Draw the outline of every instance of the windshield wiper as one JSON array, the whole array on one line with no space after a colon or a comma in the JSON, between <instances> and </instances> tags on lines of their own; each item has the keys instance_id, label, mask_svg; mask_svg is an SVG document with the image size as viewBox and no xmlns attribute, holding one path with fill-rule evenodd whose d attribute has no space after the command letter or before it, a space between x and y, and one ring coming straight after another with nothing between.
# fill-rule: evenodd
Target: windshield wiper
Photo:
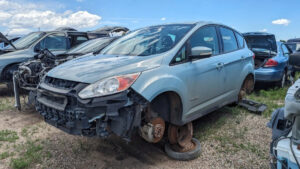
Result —
<instances>
[{"instance_id":1,"label":"windshield wiper","mask_svg":"<svg viewBox=\"0 0 300 169\"><path fill-rule=\"evenodd\" d=\"M16 50L18 49L13 45L14 44L10 41L0 32L0 43L1 41L9 44Z\"/></svg>"}]
</instances>

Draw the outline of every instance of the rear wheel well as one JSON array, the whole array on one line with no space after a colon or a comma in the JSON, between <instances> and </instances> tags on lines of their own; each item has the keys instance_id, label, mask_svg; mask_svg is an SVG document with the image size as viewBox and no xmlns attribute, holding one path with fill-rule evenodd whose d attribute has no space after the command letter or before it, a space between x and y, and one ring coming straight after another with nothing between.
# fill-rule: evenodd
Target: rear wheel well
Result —
<instances>
[{"instance_id":1,"label":"rear wheel well","mask_svg":"<svg viewBox=\"0 0 300 169\"><path fill-rule=\"evenodd\" d=\"M244 91L248 94L252 93L254 89L254 76L252 73L249 73L245 78L242 85L242 89L244 87L246 87L246 91ZM253 82L252 85L251 82L252 82ZM250 85L249 83L250 82Z\"/></svg>"},{"instance_id":2,"label":"rear wheel well","mask_svg":"<svg viewBox=\"0 0 300 169\"><path fill-rule=\"evenodd\" d=\"M169 123L175 122L181 118L182 112L183 111L181 98L180 97L177 93L172 91L168 91L160 94L153 99L150 104L153 111L159 114L159 116L163 118L166 122L171 122Z\"/></svg>"}]
</instances>

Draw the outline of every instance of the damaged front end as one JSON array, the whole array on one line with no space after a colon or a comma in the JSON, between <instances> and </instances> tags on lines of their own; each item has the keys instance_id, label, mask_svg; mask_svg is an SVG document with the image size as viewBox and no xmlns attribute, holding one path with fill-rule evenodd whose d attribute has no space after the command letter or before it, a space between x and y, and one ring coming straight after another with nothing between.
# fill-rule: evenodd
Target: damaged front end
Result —
<instances>
[{"instance_id":1,"label":"damaged front end","mask_svg":"<svg viewBox=\"0 0 300 169\"><path fill-rule=\"evenodd\" d=\"M125 139L129 140L134 130L138 128L141 124L141 114L148 104L145 99L130 88L122 92L115 94L106 96L87 99L81 99L78 95L79 92L89 84L58 79L46 76L42 83L39 86L37 90L37 97L36 108L38 111L44 118L46 122L70 134L76 135L89 136L89 137L96 136L103 138L107 137L112 133Z\"/></svg>"},{"instance_id":2,"label":"damaged front end","mask_svg":"<svg viewBox=\"0 0 300 169\"><path fill-rule=\"evenodd\" d=\"M58 65L63 63L76 57L78 55L66 55L62 54L58 56L56 56L49 51L48 49L44 49L44 50L34 57L34 59L28 61L20 64L17 71L14 72L13 81L14 85L15 101L16 105L14 106L17 107L20 111L21 107L19 95L19 91L18 88L25 89L23 90L29 91L29 96L28 103L32 105L35 101L36 93L36 89L40 81L47 72Z\"/></svg>"}]
</instances>

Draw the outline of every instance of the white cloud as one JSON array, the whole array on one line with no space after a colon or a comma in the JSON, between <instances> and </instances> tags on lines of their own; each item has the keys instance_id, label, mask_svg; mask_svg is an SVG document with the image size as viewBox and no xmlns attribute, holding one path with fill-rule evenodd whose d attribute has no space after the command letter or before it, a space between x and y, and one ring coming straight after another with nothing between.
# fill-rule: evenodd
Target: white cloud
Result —
<instances>
[{"instance_id":1,"label":"white cloud","mask_svg":"<svg viewBox=\"0 0 300 169\"><path fill-rule=\"evenodd\" d=\"M161 21L165 21L166 19L167 18L163 17L162 16Z\"/></svg>"},{"instance_id":2,"label":"white cloud","mask_svg":"<svg viewBox=\"0 0 300 169\"><path fill-rule=\"evenodd\" d=\"M259 31L260 32L265 32L269 31L265 28Z\"/></svg>"},{"instance_id":3,"label":"white cloud","mask_svg":"<svg viewBox=\"0 0 300 169\"><path fill-rule=\"evenodd\" d=\"M38 29L39 28L42 30L52 30L58 27L68 26L76 29L93 27L99 24L101 17L97 15L90 13L86 11L79 11L75 12L68 10L62 13L58 13L52 10L46 9L35 4L27 3L19 3L8 0L0 0L0 26L7 28L7 32L11 34L24 34Z\"/></svg>"},{"instance_id":4,"label":"white cloud","mask_svg":"<svg viewBox=\"0 0 300 169\"><path fill-rule=\"evenodd\" d=\"M271 24L282 25L288 26L289 25L291 21L287 19L278 19L271 22L273 23Z\"/></svg>"}]
</instances>

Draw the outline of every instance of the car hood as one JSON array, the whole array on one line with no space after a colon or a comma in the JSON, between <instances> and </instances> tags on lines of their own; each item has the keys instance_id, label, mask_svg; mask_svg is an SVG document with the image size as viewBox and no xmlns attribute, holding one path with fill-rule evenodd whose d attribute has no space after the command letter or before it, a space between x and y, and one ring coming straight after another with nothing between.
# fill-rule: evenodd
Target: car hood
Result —
<instances>
[{"instance_id":1,"label":"car hood","mask_svg":"<svg viewBox=\"0 0 300 169\"><path fill-rule=\"evenodd\" d=\"M73 81L85 83L93 83L104 78L109 77L120 75L133 73L140 72L158 67L159 67L162 61L162 56L129 56L107 55L84 55L84 56L71 60L67 62L56 67L48 72L47 76L55 78Z\"/></svg>"},{"instance_id":2,"label":"car hood","mask_svg":"<svg viewBox=\"0 0 300 169\"><path fill-rule=\"evenodd\" d=\"M33 57L33 56L30 50L26 49L22 50L20 50L14 51L0 55L0 60L12 59L17 58L32 57Z\"/></svg>"}]
</instances>

